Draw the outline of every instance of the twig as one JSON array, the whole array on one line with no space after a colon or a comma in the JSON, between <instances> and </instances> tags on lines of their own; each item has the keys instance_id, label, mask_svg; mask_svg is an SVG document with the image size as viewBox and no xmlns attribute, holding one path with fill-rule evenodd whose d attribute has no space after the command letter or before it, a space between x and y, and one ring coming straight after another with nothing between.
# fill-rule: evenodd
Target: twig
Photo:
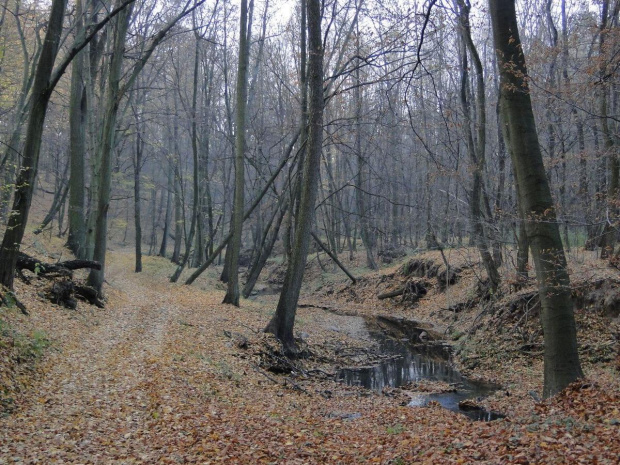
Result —
<instances>
[{"instance_id":1,"label":"twig","mask_svg":"<svg viewBox=\"0 0 620 465\"><path fill-rule=\"evenodd\" d=\"M292 385L293 389L298 390L308 395L308 396L312 396L310 392L309 392L305 389L296 383L290 378L287 377L285 380L284 386L286 386L286 382L290 382Z\"/></svg>"},{"instance_id":2,"label":"twig","mask_svg":"<svg viewBox=\"0 0 620 465\"><path fill-rule=\"evenodd\" d=\"M281 383L277 380L266 373L257 365L255 363L251 363L252 368L258 373L261 374L274 383L280 385Z\"/></svg>"}]
</instances>

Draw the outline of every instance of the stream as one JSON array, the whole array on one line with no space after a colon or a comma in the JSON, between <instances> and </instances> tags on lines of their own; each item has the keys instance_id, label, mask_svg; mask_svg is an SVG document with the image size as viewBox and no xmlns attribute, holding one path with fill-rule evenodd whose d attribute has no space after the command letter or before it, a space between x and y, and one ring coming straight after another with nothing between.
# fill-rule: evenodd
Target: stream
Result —
<instances>
[{"instance_id":1,"label":"stream","mask_svg":"<svg viewBox=\"0 0 620 465\"><path fill-rule=\"evenodd\" d=\"M427 405L430 401L436 401L449 410L461 413L473 420L480 421L490 421L505 417L503 415L481 409L469 409L465 410L459 407L459 402L468 399L477 399L486 397L498 389L498 386L467 379L463 376L449 364L449 354L445 348L430 345L414 346L406 342L400 342L381 333L369 331L371 338L379 343L379 353L392 356L372 366L341 369L337 375L337 379L349 385L362 386L366 388L380 392L384 387L398 387L424 380L438 381L448 383L454 387L453 392L431 393L414 393L409 405L418 407Z\"/></svg>"}]
</instances>

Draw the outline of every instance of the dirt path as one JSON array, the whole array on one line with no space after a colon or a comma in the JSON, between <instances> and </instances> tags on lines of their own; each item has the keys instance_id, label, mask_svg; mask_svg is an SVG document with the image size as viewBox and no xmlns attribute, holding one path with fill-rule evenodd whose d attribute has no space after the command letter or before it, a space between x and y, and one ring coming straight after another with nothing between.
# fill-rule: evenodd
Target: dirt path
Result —
<instances>
[{"instance_id":1,"label":"dirt path","mask_svg":"<svg viewBox=\"0 0 620 465\"><path fill-rule=\"evenodd\" d=\"M159 277L147 272L137 275L131 272L131 254L113 254L108 270L108 304L105 310L79 313L55 309L60 320L56 322L57 348L44 365L44 373L16 413L0 419L0 463L97 463L314 463L363 462L373 454L386 456L381 446L367 440L377 430L385 434L393 419L391 400L375 396L359 396L359 390L346 388L337 394L335 383L275 377L257 367L252 348L244 353L224 334L240 332L255 340L268 318L271 305L245 300L241 309L221 305L222 293L169 284L161 272ZM340 339L356 335L362 329L338 316L325 322L325 312L307 308L299 313L299 327L312 333L325 332ZM358 417L364 412L365 424L347 421L348 416ZM338 452L346 442L350 451ZM78 317L81 323L70 325Z\"/></svg>"},{"instance_id":2,"label":"dirt path","mask_svg":"<svg viewBox=\"0 0 620 465\"><path fill-rule=\"evenodd\" d=\"M119 456L130 455L135 448L131 436L142 434L141 427L147 415L147 394L144 385L154 374L149 361L160 356L164 337L172 317L178 315L180 309L171 302L171 296L144 285L133 274L121 273L109 283L117 296L112 306L99 314L98 324L81 334L78 340L63 347L62 352L54 356L54 363L41 381L30 407L1 421L0 455L6 462L35 461L46 463L56 457L62 461L96 460L103 446L113 442Z\"/></svg>"},{"instance_id":3,"label":"dirt path","mask_svg":"<svg viewBox=\"0 0 620 465\"><path fill-rule=\"evenodd\" d=\"M200 463L269 464L376 463L521 463L590 462L595 455L599 463L616 463L620 433L617 427L619 396L594 387L579 391L556 404L537 406L535 411L524 411L523 418L490 423L475 422L435 405L422 408L410 408L397 393L377 394L298 374L276 376L258 365L266 336L261 332L275 305L243 299L241 308L221 305L223 292L192 287L170 284L167 280L171 265L165 260L148 256L144 274L133 274L131 253L113 253L108 267L109 303L105 310L68 311L47 305L44 310L32 311L32 320L48 329L57 350L51 352L43 366L44 372L15 413L0 419L0 464L18 463L61 464ZM326 340L329 347L342 347L361 334L356 321L312 308L300 308L296 324L315 351ZM233 336L238 332L248 339L248 348L237 347Z\"/></svg>"}]
</instances>

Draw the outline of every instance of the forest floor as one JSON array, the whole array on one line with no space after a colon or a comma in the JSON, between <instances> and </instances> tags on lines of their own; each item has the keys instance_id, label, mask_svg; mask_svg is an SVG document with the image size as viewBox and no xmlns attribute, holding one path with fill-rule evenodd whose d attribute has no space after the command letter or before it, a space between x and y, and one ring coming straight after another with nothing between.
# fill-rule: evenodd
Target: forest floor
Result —
<instances>
[{"instance_id":1,"label":"forest floor","mask_svg":"<svg viewBox=\"0 0 620 465\"><path fill-rule=\"evenodd\" d=\"M399 264L362 277L354 286L333 273L324 273L313 263L295 323L308 357L291 363L279 357L277 341L262 332L275 308L277 296L268 294L241 301L241 308L221 304L225 289L217 280L217 269L209 270L194 287L167 282L174 267L164 258L146 257L142 274L133 273L133 253L127 248L109 253L105 310L80 302L77 310L64 309L45 300L41 283L17 284L16 292L30 311L30 317L4 307L0 314L0 381L2 389L0 424L0 464L17 463L288 463L558 463L617 463L620 455L620 394L618 346L617 271L585 260L573 272L573 281L584 287L577 315L581 356L587 378L548 401L535 400L542 387L541 337L530 288L507 294L501 301L476 301L476 283L480 277L470 254L462 256L462 277L445 291L427 275L428 294L416 303L400 298L377 301L377 293L392 290L413 279ZM422 407L409 407L406 389L387 389L377 392L337 383L333 375L338 367L368 363L374 352L363 319L381 315L410 320L454 346L454 362L468 375L497 382L503 387L483 403L486 408L506 414L506 418L490 422L474 422L435 403ZM427 253L420 258L441 263L438 253ZM409 388L423 391L437 387L421 384ZM459 265L459 257L450 257L450 262Z\"/></svg>"}]
</instances>

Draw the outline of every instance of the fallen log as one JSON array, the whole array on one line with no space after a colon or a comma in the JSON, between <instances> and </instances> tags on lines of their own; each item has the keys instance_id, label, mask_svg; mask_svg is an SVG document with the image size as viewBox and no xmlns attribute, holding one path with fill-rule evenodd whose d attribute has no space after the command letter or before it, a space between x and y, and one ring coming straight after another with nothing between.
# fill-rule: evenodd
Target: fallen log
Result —
<instances>
[{"instance_id":1,"label":"fallen log","mask_svg":"<svg viewBox=\"0 0 620 465\"><path fill-rule=\"evenodd\" d=\"M349 278L353 284L356 284L356 279L339 260L335 254L330 251L328 247L324 244L314 232L310 232L312 237L322 250L326 252L329 256L336 264Z\"/></svg>"},{"instance_id":2,"label":"fallen log","mask_svg":"<svg viewBox=\"0 0 620 465\"><path fill-rule=\"evenodd\" d=\"M62 278L54 281L46 292L47 298L52 302L63 306L70 309L75 309L77 306L77 299L83 300L100 308L104 308L104 304L98 292L93 288L73 281L73 271L81 269L90 269L101 270L101 264L97 261L78 259L70 260L54 263L47 263L30 256L20 251L15 268L18 274L27 284L30 280L23 274L23 270L27 270L39 277L43 277L47 279L58 278Z\"/></svg>"},{"instance_id":3,"label":"fallen log","mask_svg":"<svg viewBox=\"0 0 620 465\"><path fill-rule=\"evenodd\" d=\"M98 292L93 288L89 286L76 284L75 287L75 294L78 299L86 301L100 308L104 308L105 305L100 296Z\"/></svg>"},{"instance_id":4,"label":"fallen log","mask_svg":"<svg viewBox=\"0 0 620 465\"><path fill-rule=\"evenodd\" d=\"M94 288L81 284L77 284L70 279L65 279L54 282L48 291L47 294L48 299L53 303L64 306L66 308L73 309L77 309L77 302L76 298L90 303L100 308L104 308L104 304L96 290Z\"/></svg>"},{"instance_id":5,"label":"fallen log","mask_svg":"<svg viewBox=\"0 0 620 465\"><path fill-rule=\"evenodd\" d=\"M53 283L48 293L48 299L53 303L64 306L66 308L73 309L77 309L77 301L74 297L74 283L70 280L64 280L60 281L57 281Z\"/></svg>"},{"instance_id":6,"label":"fallen log","mask_svg":"<svg viewBox=\"0 0 620 465\"><path fill-rule=\"evenodd\" d=\"M101 264L95 261L78 259L55 263L49 263L43 262L20 251L16 265L16 270L20 273L24 270L28 270L38 276L42 276L51 275L71 277L72 275L72 271L79 269L90 269L101 270Z\"/></svg>"},{"instance_id":7,"label":"fallen log","mask_svg":"<svg viewBox=\"0 0 620 465\"><path fill-rule=\"evenodd\" d=\"M403 287L395 290L383 293L378 295L378 299L381 300L388 299L386 298L391 298L403 295L406 291L406 287Z\"/></svg>"}]
</instances>

